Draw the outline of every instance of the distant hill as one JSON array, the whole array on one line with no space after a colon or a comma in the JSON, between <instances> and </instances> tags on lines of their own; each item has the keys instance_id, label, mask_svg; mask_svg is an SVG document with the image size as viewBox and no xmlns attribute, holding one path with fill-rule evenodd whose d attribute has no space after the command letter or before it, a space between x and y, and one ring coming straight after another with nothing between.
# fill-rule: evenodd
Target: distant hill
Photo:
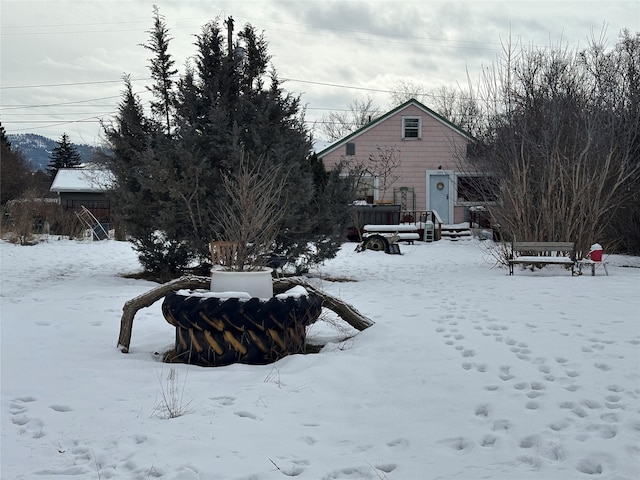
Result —
<instances>
[{"instance_id":1,"label":"distant hill","mask_svg":"<svg viewBox=\"0 0 640 480\"><path fill-rule=\"evenodd\" d=\"M11 149L19 149L23 154L31 165L33 170L40 170L45 171L47 166L50 162L50 155L53 149L57 146L58 142L49 138L35 134L8 134L7 137L11 144ZM73 144L80 155L83 163L89 163L93 161L94 154L97 150L96 147L84 144L74 144Z\"/></svg>"}]
</instances>

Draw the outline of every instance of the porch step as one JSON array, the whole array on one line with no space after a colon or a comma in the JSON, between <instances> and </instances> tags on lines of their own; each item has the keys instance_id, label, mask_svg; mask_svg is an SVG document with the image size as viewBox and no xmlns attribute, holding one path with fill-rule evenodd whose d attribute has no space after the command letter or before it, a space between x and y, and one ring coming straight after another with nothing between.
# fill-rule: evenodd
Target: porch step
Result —
<instances>
[{"instance_id":1,"label":"porch step","mask_svg":"<svg viewBox=\"0 0 640 480\"><path fill-rule=\"evenodd\" d=\"M441 230L441 239L447 239L451 241L465 240L469 240L473 239L473 231L469 228L468 223L463 224L453 225L442 225Z\"/></svg>"}]
</instances>

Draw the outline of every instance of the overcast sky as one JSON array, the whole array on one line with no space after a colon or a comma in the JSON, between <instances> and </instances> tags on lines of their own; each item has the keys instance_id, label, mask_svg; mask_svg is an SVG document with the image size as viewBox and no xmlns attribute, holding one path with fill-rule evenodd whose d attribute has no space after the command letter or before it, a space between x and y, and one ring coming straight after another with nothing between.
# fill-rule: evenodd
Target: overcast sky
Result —
<instances>
[{"instance_id":1,"label":"overcast sky","mask_svg":"<svg viewBox=\"0 0 640 480\"><path fill-rule=\"evenodd\" d=\"M346 109L352 101L370 95L384 112L390 108L390 93L403 81L423 85L427 90L467 83L467 71L475 82L482 67L494 63L508 37L526 45L547 46L562 43L571 48L584 48L593 36L600 38L604 30L610 46L614 45L621 29L640 32L640 0L578 1L432 1L428 0L378 1L253 0L219 1L181 0L122 1L100 0L66 1L1 0L0 119L7 133L37 133L57 140L66 131L73 143L99 144L102 138L99 120L113 118L123 89L122 74L132 75L134 89L147 102L149 52L140 46L148 40L153 4L158 5L173 38L169 49L182 73L185 61L196 53L194 37L208 20L233 16L237 32L247 21L265 34L274 65L281 79L287 79L284 89L302 96L310 126L329 111Z\"/></svg>"}]
</instances>

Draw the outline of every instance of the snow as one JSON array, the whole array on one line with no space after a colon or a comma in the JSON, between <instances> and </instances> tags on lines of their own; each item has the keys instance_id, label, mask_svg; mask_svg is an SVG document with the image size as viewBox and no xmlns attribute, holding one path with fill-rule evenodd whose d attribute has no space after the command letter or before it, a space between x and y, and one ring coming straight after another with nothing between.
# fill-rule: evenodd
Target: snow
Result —
<instances>
[{"instance_id":1,"label":"snow","mask_svg":"<svg viewBox=\"0 0 640 480\"><path fill-rule=\"evenodd\" d=\"M59 169L51 185L50 190L54 192L105 192L113 182L114 178L111 172L105 169L84 167L86 168L81 168Z\"/></svg>"},{"instance_id":2,"label":"snow","mask_svg":"<svg viewBox=\"0 0 640 480\"><path fill-rule=\"evenodd\" d=\"M608 255L608 272L574 277L561 265L534 271L517 269L514 276L496 266L486 241L446 241L401 246L402 255L354 251L355 243L346 243L337 257L311 272L310 282L347 302L376 323L359 334L329 313L309 329L310 342L330 341L318 354L293 355L268 366L234 365L216 368L161 363L159 354L173 347L175 330L161 317L161 301L137 313L129 355L116 348L123 303L155 286L150 282L123 277L140 269L130 244L115 241L81 242L53 238L30 248L1 242L1 468L1 479L60 479L273 480L291 477L310 480L333 479L502 479L507 480L636 479L640 476L640 258Z\"/></svg>"}]
</instances>

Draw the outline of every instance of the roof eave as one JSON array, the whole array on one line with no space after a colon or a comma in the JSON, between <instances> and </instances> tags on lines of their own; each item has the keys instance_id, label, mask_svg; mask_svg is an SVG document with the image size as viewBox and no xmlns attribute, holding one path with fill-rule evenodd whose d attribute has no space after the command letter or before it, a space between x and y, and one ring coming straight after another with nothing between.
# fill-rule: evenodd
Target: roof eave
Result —
<instances>
[{"instance_id":1,"label":"roof eave","mask_svg":"<svg viewBox=\"0 0 640 480\"><path fill-rule=\"evenodd\" d=\"M466 132L417 100L412 98L391 110L377 119L367 124L319 152L317 154L319 158L331 153L351 139L360 135L412 104L416 106L442 123L446 126L457 132L468 140L472 140L473 138L470 134Z\"/></svg>"}]
</instances>

